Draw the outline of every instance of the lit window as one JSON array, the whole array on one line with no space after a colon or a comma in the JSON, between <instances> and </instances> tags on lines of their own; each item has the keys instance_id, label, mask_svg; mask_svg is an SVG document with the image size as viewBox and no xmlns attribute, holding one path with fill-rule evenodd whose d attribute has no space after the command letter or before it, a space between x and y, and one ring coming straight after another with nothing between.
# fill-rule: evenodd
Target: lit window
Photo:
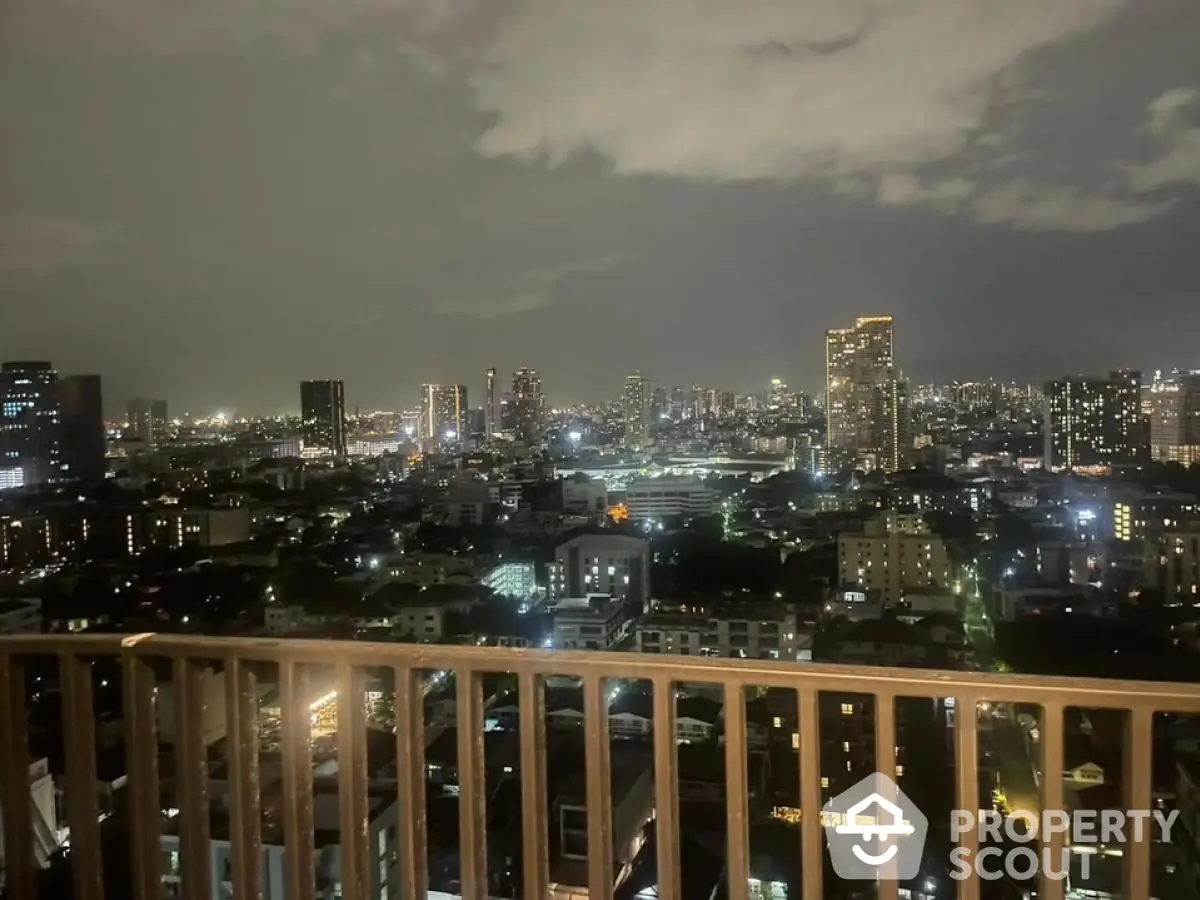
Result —
<instances>
[{"instance_id":1,"label":"lit window","mask_svg":"<svg viewBox=\"0 0 1200 900\"><path fill-rule=\"evenodd\" d=\"M854 711L853 704L849 703L841 703L841 713L848 716L853 715Z\"/></svg>"},{"instance_id":2,"label":"lit window","mask_svg":"<svg viewBox=\"0 0 1200 900\"><path fill-rule=\"evenodd\" d=\"M829 778L824 776L822 776L820 780L820 784L821 788L828 788L830 783Z\"/></svg>"},{"instance_id":3,"label":"lit window","mask_svg":"<svg viewBox=\"0 0 1200 900\"><path fill-rule=\"evenodd\" d=\"M903 776L904 772L904 766L898 764L895 768L895 772L897 777Z\"/></svg>"},{"instance_id":4,"label":"lit window","mask_svg":"<svg viewBox=\"0 0 1200 900\"><path fill-rule=\"evenodd\" d=\"M781 717L777 716L773 718L773 728L782 728L782 722Z\"/></svg>"}]
</instances>

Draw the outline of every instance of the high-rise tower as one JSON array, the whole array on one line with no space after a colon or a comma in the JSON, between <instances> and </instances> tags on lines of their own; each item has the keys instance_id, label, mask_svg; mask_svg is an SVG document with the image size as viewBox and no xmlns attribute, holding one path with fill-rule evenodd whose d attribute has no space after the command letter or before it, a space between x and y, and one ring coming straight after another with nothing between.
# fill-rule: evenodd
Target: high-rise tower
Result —
<instances>
[{"instance_id":1,"label":"high-rise tower","mask_svg":"<svg viewBox=\"0 0 1200 900\"><path fill-rule=\"evenodd\" d=\"M66 473L69 477L91 482L103 480L106 472L106 446L101 379L100 375L74 375L60 379L57 385L62 431L61 451Z\"/></svg>"},{"instance_id":2,"label":"high-rise tower","mask_svg":"<svg viewBox=\"0 0 1200 900\"><path fill-rule=\"evenodd\" d=\"M545 404L541 378L537 371L526 367L522 367L514 372L512 383L512 398L511 415L518 439L529 446L540 443L545 422Z\"/></svg>"},{"instance_id":3,"label":"high-rise tower","mask_svg":"<svg viewBox=\"0 0 1200 900\"><path fill-rule=\"evenodd\" d=\"M331 455L338 458L345 457L347 449L344 386L342 380L316 380L301 382L302 432L305 451Z\"/></svg>"},{"instance_id":4,"label":"high-rise tower","mask_svg":"<svg viewBox=\"0 0 1200 900\"><path fill-rule=\"evenodd\" d=\"M448 385L424 384L421 390L421 414L420 437L425 440L459 442L466 440L468 435L468 418L467 391L465 385L453 384Z\"/></svg>"},{"instance_id":5,"label":"high-rise tower","mask_svg":"<svg viewBox=\"0 0 1200 900\"><path fill-rule=\"evenodd\" d=\"M494 438L496 431L496 416L497 410L496 383L497 371L495 367L489 367L486 372L485 428L485 438L490 439Z\"/></svg>"},{"instance_id":6,"label":"high-rise tower","mask_svg":"<svg viewBox=\"0 0 1200 900\"><path fill-rule=\"evenodd\" d=\"M626 445L632 447L641 447L648 441L648 386L646 378L638 371L627 377L624 388L623 403L624 432Z\"/></svg>"},{"instance_id":7,"label":"high-rise tower","mask_svg":"<svg viewBox=\"0 0 1200 900\"><path fill-rule=\"evenodd\" d=\"M874 460L875 465L888 469L900 468L908 448L903 443L910 431L906 384L894 364L894 319L890 316L858 317L853 328L832 329L826 333L826 407L828 452L835 464L853 463L860 457Z\"/></svg>"},{"instance_id":8,"label":"high-rise tower","mask_svg":"<svg viewBox=\"0 0 1200 900\"><path fill-rule=\"evenodd\" d=\"M1141 462L1140 442L1143 429L1139 395L1132 389L1128 380L1118 374L1110 378L1073 376L1045 384L1045 467L1053 471L1068 470L1086 470L1108 471L1114 467L1135 465Z\"/></svg>"},{"instance_id":9,"label":"high-rise tower","mask_svg":"<svg viewBox=\"0 0 1200 900\"><path fill-rule=\"evenodd\" d=\"M0 369L0 467L20 470L24 485L35 485L57 480L63 475L61 455L61 424L57 388L57 374L49 362L38 361L5 362Z\"/></svg>"}]
</instances>

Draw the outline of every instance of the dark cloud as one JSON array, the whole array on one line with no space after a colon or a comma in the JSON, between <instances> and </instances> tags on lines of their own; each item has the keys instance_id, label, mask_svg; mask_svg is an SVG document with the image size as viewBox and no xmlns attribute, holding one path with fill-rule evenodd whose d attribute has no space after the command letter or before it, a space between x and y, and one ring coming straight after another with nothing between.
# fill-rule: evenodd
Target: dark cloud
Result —
<instances>
[{"instance_id":1,"label":"dark cloud","mask_svg":"<svg viewBox=\"0 0 1200 900\"><path fill-rule=\"evenodd\" d=\"M666 383L704 382L748 390L775 374L817 389L823 329L865 313L897 314L901 362L916 378L997 375L1035 379L1078 367L1200 365L1182 334L1195 325L1200 171L1200 67L1188 36L1200 32L1200 7L1186 0L943 0L779 0L568 3L552 0L204 0L13 1L0 12L0 298L0 329L9 355L51 357L63 371L101 370L114 408L129 394L167 395L177 408L294 409L301 377L343 376L352 405L411 406L423 380L480 382L485 366L538 365L556 402L614 395L626 371L639 368Z\"/></svg>"}]
</instances>

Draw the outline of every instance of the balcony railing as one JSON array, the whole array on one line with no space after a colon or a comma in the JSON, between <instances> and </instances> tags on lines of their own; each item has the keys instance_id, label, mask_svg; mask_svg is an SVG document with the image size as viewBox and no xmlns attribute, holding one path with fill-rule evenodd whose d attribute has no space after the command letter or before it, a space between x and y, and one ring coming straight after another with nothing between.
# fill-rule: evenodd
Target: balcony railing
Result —
<instances>
[{"instance_id":1,"label":"balcony railing","mask_svg":"<svg viewBox=\"0 0 1200 900\"><path fill-rule=\"evenodd\" d=\"M1127 711L1123 750L1125 809L1150 809L1152 732L1155 713L1200 714L1200 690L1197 686L587 652L566 652L352 642L192 637L149 634L132 636L45 636L0 638L0 773L8 897L29 900L36 896L35 837L28 794L28 714L24 667L33 657L57 657L60 675L71 862L76 900L99 900L104 894L98 800L92 660L115 656L121 666L126 734L132 895L139 900L163 897L160 832L163 826L156 718L157 674L169 665L176 709L175 762L182 895L189 900L210 900L215 896L210 847L210 789L199 666L217 661L223 666L233 897L259 898L263 882L256 673L264 663L277 665L281 709L282 817L286 895L291 900L313 900L317 897L308 679L315 665L334 668L340 697L360 697L366 669L391 669L395 680L400 896L412 900L428 896L423 673L450 669L457 679L457 734L462 898L484 900L488 890L482 676L506 672L518 682L524 898L549 898L544 678L567 676L582 681L585 709L587 861L589 900L611 899L614 888L607 679L641 679L653 684L654 802L659 898L681 898L675 686L682 683L720 684L724 692L724 744L727 849L725 863L729 900L749 900L751 882L745 690L770 687L795 692L799 740L801 897L806 900L823 898L824 855L821 822L819 694L827 692L875 697L875 770L895 777L896 699L955 697L955 806L975 810L979 795L977 717L966 713L983 701L1040 705L1040 771L1063 772L1065 709L1069 706ZM362 703L339 704L337 736L342 898L376 900L370 893L365 716ZM1151 846L1148 839L1125 846L1125 898L1150 898ZM1042 809L1064 809L1063 779L1040 778ZM1065 882L1043 878L1039 900L1062 900ZM960 898L978 900L981 884L970 879L957 883ZM896 900L898 884L882 880L877 891L881 900ZM1045 838L1056 859L1063 850L1064 835ZM966 835L962 845L977 852L978 837Z\"/></svg>"}]
</instances>

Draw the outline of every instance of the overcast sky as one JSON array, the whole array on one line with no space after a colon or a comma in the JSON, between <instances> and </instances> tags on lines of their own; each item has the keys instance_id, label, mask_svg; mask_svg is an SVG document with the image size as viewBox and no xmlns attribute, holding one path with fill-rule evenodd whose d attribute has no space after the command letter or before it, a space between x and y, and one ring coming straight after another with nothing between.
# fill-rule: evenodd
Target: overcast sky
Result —
<instances>
[{"instance_id":1,"label":"overcast sky","mask_svg":"<svg viewBox=\"0 0 1200 900\"><path fill-rule=\"evenodd\" d=\"M421 381L464 381L478 404L486 366L540 368L551 403L615 396L626 373L639 367L656 382L758 390L773 374L815 392L822 382L823 330L867 314L895 314L899 363L913 380L996 377L1039 380L1069 371L1200 365L1200 11L1197 0L130 0L5 0L0 3L0 358L50 358L61 372L101 372L111 415L133 394L168 398L173 412L297 410L301 378L343 377L350 406L411 408Z\"/></svg>"}]
</instances>

